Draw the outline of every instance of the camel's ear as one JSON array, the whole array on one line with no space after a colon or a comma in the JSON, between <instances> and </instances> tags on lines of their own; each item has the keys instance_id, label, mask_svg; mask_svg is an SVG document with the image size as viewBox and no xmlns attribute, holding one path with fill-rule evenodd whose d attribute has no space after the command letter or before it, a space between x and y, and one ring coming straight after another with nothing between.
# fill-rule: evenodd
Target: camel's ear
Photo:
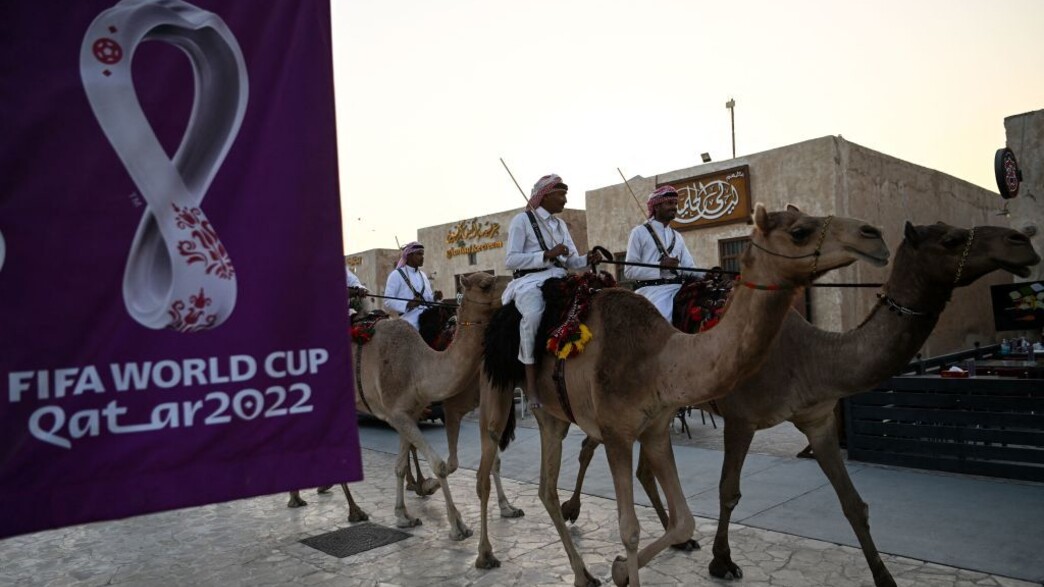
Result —
<instances>
[{"instance_id":1,"label":"camel's ear","mask_svg":"<svg viewBox=\"0 0 1044 587\"><path fill-rule=\"evenodd\" d=\"M469 274L459 276L459 283L460 289L467 289L470 284Z\"/></svg>"},{"instance_id":2,"label":"camel's ear","mask_svg":"<svg viewBox=\"0 0 1044 587\"><path fill-rule=\"evenodd\" d=\"M907 243L915 249L917 249L921 240L920 235L910 221L906 221L904 227L904 236Z\"/></svg>"},{"instance_id":3,"label":"camel's ear","mask_svg":"<svg viewBox=\"0 0 1044 587\"><path fill-rule=\"evenodd\" d=\"M790 203L789 202L786 206L786 210L800 213L801 211L798 207Z\"/></svg>"},{"instance_id":4,"label":"camel's ear","mask_svg":"<svg viewBox=\"0 0 1044 587\"><path fill-rule=\"evenodd\" d=\"M753 217L755 225L759 231L767 234L771 229L768 212L763 204L759 203L755 206Z\"/></svg>"}]
</instances>

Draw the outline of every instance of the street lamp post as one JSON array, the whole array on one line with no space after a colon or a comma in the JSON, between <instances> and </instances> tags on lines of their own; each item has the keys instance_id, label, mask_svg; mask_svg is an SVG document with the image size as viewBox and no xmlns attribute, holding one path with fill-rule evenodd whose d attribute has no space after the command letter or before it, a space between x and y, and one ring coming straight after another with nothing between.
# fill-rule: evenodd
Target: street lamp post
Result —
<instances>
[{"instance_id":1,"label":"street lamp post","mask_svg":"<svg viewBox=\"0 0 1044 587\"><path fill-rule=\"evenodd\" d=\"M735 131L734 116L735 100L731 98L725 104L726 108L730 110L731 131L732 137L732 157L735 158L736 156L735 141Z\"/></svg>"}]
</instances>

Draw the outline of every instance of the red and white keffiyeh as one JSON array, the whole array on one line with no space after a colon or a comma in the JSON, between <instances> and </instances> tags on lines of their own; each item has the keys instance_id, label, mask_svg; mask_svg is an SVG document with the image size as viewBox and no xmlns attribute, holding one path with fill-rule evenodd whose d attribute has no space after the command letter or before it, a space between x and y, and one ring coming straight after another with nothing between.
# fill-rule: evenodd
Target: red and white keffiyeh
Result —
<instances>
[{"instance_id":1,"label":"red and white keffiyeh","mask_svg":"<svg viewBox=\"0 0 1044 587\"><path fill-rule=\"evenodd\" d=\"M424 246L420 243L415 241L406 244L402 248L401 255L396 265L396 269L403 267L406 263L407 256L418 251L424 251Z\"/></svg>"},{"instance_id":2,"label":"red and white keffiyeh","mask_svg":"<svg viewBox=\"0 0 1044 587\"><path fill-rule=\"evenodd\" d=\"M678 198L678 194L675 188L669 185L665 185L658 188L648 196L647 207L648 217L653 217L655 205L672 200L676 202Z\"/></svg>"},{"instance_id":3,"label":"red and white keffiyeh","mask_svg":"<svg viewBox=\"0 0 1044 587\"><path fill-rule=\"evenodd\" d=\"M544 197L549 194L557 190L567 191L568 187L562 182L562 178L559 175L551 173L542 177L534 184L529 201L529 208L533 210L539 207Z\"/></svg>"}]
</instances>

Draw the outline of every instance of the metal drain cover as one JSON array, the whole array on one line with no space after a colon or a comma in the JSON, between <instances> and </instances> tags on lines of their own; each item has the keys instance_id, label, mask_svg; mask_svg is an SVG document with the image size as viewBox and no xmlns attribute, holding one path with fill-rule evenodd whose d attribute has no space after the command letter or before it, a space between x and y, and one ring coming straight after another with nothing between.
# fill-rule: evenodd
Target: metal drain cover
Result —
<instances>
[{"instance_id":1,"label":"metal drain cover","mask_svg":"<svg viewBox=\"0 0 1044 587\"><path fill-rule=\"evenodd\" d=\"M301 540L300 542L334 557L343 558L403 540L412 536L411 534L372 523L365 523L344 528Z\"/></svg>"}]
</instances>

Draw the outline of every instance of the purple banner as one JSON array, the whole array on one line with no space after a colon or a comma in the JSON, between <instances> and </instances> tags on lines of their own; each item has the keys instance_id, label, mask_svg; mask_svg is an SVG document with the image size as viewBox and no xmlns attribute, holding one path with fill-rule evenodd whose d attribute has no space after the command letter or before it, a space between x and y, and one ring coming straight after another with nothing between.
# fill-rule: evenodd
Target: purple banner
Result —
<instances>
[{"instance_id":1,"label":"purple banner","mask_svg":"<svg viewBox=\"0 0 1044 587\"><path fill-rule=\"evenodd\" d=\"M0 4L2 64L0 70L0 347L0 495L0 537L78 523L110 519L362 478L352 392L337 171L329 1L290 2L143 0L65 2L18 0Z\"/></svg>"}]
</instances>

